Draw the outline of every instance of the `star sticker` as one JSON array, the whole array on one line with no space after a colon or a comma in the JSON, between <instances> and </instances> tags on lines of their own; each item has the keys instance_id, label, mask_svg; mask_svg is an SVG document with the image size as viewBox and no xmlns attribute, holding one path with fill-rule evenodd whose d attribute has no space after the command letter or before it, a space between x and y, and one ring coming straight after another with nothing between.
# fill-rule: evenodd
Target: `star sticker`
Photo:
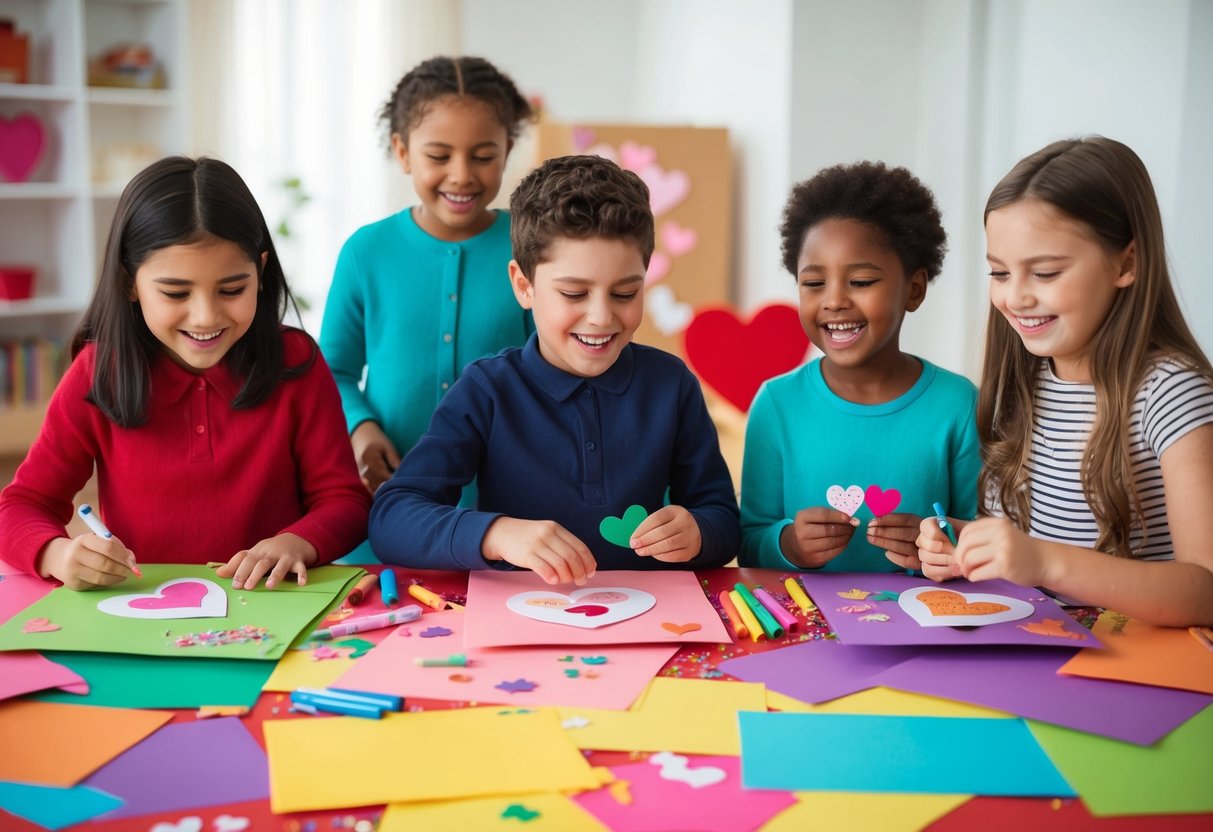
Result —
<instances>
[{"instance_id":1,"label":"star sticker","mask_svg":"<svg viewBox=\"0 0 1213 832\"><path fill-rule=\"evenodd\" d=\"M520 678L513 681L504 681L494 686L496 688L510 693L519 692L528 692L538 687L537 683L524 679Z\"/></svg>"}]
</instances>

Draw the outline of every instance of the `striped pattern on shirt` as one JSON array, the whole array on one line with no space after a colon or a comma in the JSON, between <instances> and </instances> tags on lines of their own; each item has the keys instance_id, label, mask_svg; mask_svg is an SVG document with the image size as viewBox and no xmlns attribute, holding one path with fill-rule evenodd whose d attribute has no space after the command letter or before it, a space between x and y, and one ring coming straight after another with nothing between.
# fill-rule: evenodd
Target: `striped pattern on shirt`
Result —
<instances>
[{"instance_id":1,"label":"striped pattern on shirt","mask_svg":"<svg viewBox=\"0 0 1213 832\"><path fill-rule=\"evenodd\" d=\"M1083 455L1096 412L1094 385L1058 380L1047 359L1037 380L1031 454L1028 465L1031 494L1030 534L1037 538L1093 548L1098 537L1098 526L1084 495L1080 474ZM1213 382L1167 358L1159 361L1148 373L1135 398L1129 419L1130 451L1134 482L1141 500L1146 535L1138 528L1131 538L1132 556L1144 560L1167 560L1173 557L1160 459L1168 447L1190 431L1213 422Z\"/></svg>"}]
</instances>

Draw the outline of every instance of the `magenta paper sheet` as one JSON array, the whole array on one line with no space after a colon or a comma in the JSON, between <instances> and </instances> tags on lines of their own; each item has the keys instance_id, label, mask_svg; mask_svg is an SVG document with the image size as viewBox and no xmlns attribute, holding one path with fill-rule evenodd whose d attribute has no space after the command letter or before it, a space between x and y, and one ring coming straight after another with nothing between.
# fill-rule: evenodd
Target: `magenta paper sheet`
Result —
<instances>
[{"instance_id":1,"label":"magenta paper sheet","mask_svg":"<svg viewBox=\"0 0 1213 832\"><path fill-rule=\"evenodd\" d=\"M503 572L481 570L469 573L465 642L468 647L495 647L533 645L677 644L688 642L724 643L730 640L718 613L709 602L692 571L622 571L600 572L582 588L571 584L550 587L531 571Z\"/></svg>"},{"instance_id":2,"label":"magenta paper sheet","mask_svg":"<svg viewBox=\"0 0 1213 832\"><path fill-rule=\"evenodd\" d=\"M940 584L925 578L889 573L802 573L799 578L842 644L894 646L925 645L1025 645L1067 648L1102 646L1098 640L1040 591L999 580L976 582L960 580ZM1012 615L1023 615L1012 620L1003 620ZM981 621L995 622L972 626Z\"/></svg>"}]
</instances>

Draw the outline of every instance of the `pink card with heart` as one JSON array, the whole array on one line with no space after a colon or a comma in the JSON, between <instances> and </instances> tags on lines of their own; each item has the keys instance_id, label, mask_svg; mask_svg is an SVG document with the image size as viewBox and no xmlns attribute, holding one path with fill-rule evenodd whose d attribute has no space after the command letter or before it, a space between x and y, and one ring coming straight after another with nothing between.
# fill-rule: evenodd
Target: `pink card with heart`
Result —
<instances>
[{"instance_id":1,"label":"pink card with heart","mask_svg":"<svg viewBox=\"0 0 1213 832\"><path fill-rule=\"evenodd\" d=\"M580 588L572 584L550 587L531 571L501 572L484 570L469 574L465 643L469 647L492 647L532 645L671 644L687 642L720 643L730 641L721 619L705 595L694 573L687 571L626 571L600 572Z\"/></svg>"}]
</instances>

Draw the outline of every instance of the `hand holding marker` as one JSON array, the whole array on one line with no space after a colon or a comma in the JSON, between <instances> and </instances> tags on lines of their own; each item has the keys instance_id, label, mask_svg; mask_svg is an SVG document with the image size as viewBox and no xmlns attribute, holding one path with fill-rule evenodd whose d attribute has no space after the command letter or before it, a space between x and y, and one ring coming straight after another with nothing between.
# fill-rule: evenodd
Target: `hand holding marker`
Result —
<instances>
[{"instance_id":1,"label":"hand holding marker","mask_svg":"<svg viewBox=\"0 0 1213 832\"><path fill-rule=\"evenodd\" d=\"M958 541L953 527L945 515L942 505L938 502L934 502L933 506L936 516L936 522L940 528L946 535L953 547L958 546Z\"/></svg>"},{"instance_id":2,"label":"hand holding marker","mask_svg":"<svg viewBox=\"0 0 1213 832\"><path fill-rule=\"evenodd\" d=\"M77 511L78 515L94 534L107 540L113 539L112 534L89 504L82 504ZM138 578L143 576L138 566L133 554L125 563Z\"/></svg>"}]
</instances>

